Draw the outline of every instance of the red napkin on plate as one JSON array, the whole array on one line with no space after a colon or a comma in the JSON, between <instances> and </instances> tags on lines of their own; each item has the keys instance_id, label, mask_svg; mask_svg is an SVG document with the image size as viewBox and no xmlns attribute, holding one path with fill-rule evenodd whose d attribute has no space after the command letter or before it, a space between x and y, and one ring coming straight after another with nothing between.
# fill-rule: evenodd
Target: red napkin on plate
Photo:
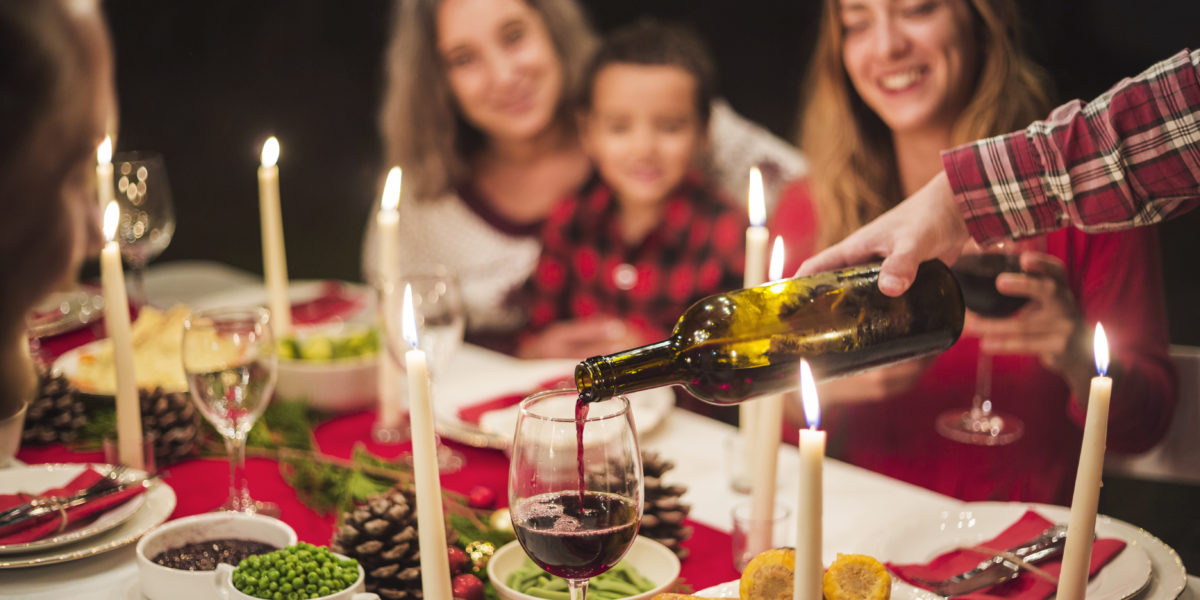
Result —
<instances>
[{"instance_id":1,"label":"red napkin on plate","mask_svg":"<svg viewBox=\"0 0 1200 600\"><path fill-rule=\"evenodd\" d=\"M145 491L145 486L135 485L122 490L67 510L67 525L63 531L68 531L90 517L97 516L107 509L114 507ZM19 529L0 538L0 545L24 544L58 533L61 525L61 517L58 512L38 519L31 519ZM45 490L39 493L39 497L67 496L84 489L103 478L101 474L89 467L64 486ZM28 495L14 494L0 494L0 511L26 503L31 499Z\"/></svg>"},{"instance_id":2,"label":"red napkin on plate","mask_svg":"<svg viewBox=\"0 0 1200 600\"><path fill-rule=\"evenodd\" d=\"M321 288L321 293L317 297L291 306L292 320L294 324L314 324L352 315L361 310L365 304L364 294L356 290L349 289L339 281L326 281Z\"/></svg>"},{"instance_id":3,"label":"red napkin on plate","mask_svg":"<svg viewBox=\"0 0 1200 600\"><path fill-rule=\"evenodd\" d=\"M910 584L921 587L910 578L917 577L932 580L939 580L970 570L990 555L975 551L959 549L940 555L927 564L914 564L906 565L886 563L889 570ZM1055 592L1055 584L1033 573L1024 572L1017 579L956 598L982 600L996 599L1019 600L1042 600ZM985 548L1003 550L1016 546L1034 538L1054 524L1031 509L998 536L978 545ZM1097 539L1093 545L1089 572L1092 577L1125 547L1125 541L1117 539ZM1036 563L1037 568L1057 577L1061 568L1061 557Z\"/></svg>"},{"instance_id":4,"label":"red napkin on plate","mask_svg":"<svg viewBox=\"0 0 1200 600\"><path fill-rule=\"evenodd\" d=\"M519 403L527 396L537 392L567 387L573 387L574 383L569 377L559 377L544 381L534 388L521 393L505 395L485 400L459 409L458 416L464 422L474 425L478 425L483 415L489 412L509 407Z\"/></svg>"}]
</instances>

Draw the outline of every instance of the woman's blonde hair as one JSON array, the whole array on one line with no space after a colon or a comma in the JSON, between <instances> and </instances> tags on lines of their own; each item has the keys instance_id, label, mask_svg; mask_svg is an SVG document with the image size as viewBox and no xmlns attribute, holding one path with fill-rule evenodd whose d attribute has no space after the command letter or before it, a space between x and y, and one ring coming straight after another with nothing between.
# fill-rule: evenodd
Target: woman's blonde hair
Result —
<instances>
[{"instance_id":1,"label":"woman's blonde hair","mask_svg":"<svg viewBox=\"0 0 1200 600\"><path fill-rule=\"evenodd\" d=\"M806 77L801 107L799 144L810 161L810 182L820 225L817 240L818 249L835 243L904 198L889 128L861 99L848 78L842 59L843 35L839 12L839 0L825 0L815 49ZM970 8L979 66L968 101L952 126L952 142L958 144L1022 128L1046 113L1049 103L1045 76L1040 68L1023 54L1019 45L1019 18L1015 0L964 0Z\"/></svg>"},{"instance_id":2,"label":"woman's blonde hair","mask_svg":"<svg viewBox=\"0 0 1200 600\"><path fill-rule=\"evenodd\" d=\"M405 187L420 199L435 199L468 179L470 159L486 144L484 134L465 120L454 99L437 44L437 12L442 0L399 0L395 8L391 38L386 57L386 84L380 115L380 124L387 165L400 165L404 170ZM542 18L562 65L564 85L555 119L573 133L575 123L571 104L579 89L584 67L596 43L596 38L575 0L524 0Z\"/></svg>"}]
</instances>

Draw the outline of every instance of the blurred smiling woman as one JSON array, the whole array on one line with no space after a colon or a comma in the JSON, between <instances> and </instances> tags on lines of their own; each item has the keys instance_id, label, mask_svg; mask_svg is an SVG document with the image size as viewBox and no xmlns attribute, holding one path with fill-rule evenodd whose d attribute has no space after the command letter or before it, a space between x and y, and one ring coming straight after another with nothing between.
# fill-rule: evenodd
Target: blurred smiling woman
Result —
<instances>
[{"instance_id":1,"label":"blurred smiling woman","mask_svg":"<svg viewBox=\"0 0 1200 600\"><path fill-rule=\"evenodd\" d=\"M1090 335L1095 323L1102 321L1119 356L1109 427L1109 451L1140 452L1154 445L1167 430L1175 400L1174 374L1167 353L1166 323L1157 242L1152 229L1095 235L1067 229L1032 243L1020 256L1020 273L1004 273L994 279L998 292L1028 299L1024 307L1008 318L987 318L969 312L962 339L941 355L822 384L823 422L831 431L830 454L863 467L966 500L1017 500L1067 503L1077 462L1089 379L1092 374ZM1047 96L1040 70L1021 53L1017 39L1017 14L1014 0L826 0L815 54L809 70L801 119L801 145L811 162L811 176L790 187L780 201L772 227L787 239L792 270L815 251L831 245L917 190L941 170L940 151L971 140L1016 129L1046 112ZM1009 445L967 445L938 435L934 424L941 413L967 410L975 391L975 367L981 355L993 365L992 396L998 410L1013 414L1025 424L1024 435Z\"/></svg>"}]
</instances>

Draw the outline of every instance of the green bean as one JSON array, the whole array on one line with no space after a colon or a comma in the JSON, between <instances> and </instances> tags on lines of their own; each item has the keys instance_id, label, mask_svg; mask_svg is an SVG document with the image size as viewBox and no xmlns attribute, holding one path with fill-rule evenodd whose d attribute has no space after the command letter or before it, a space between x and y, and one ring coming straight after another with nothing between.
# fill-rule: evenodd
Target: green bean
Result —
<instances>
[{"instance_id":1,"label":"green bean","mask_svg":"<svg viewBox=\"0 0 1200 600\"><path fill-rule=\"evenodd\" d=\"M648 591L656 587L653 582L639 573L632 567L622 562L615 566L605 573L591 579L589 585L589 598L596 600L617 600ZM505 583L514 590L532 596L549 600L569 600L568 585L566 580L548 574L529 559L523 565L511 573Z\"/></svg>"}]
</instances>

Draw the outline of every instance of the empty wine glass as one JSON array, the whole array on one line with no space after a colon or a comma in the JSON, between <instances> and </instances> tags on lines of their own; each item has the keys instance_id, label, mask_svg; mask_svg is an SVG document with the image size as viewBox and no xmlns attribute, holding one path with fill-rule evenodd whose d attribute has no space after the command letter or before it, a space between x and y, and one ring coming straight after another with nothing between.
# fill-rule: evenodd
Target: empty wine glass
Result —
<instances>
[{"instance_id":1,"label":"empty wine glass","mask_svg":"<svg viewBox=\"0 0 1200 600\"><path fill-rule=\"evenodd\" d=\"M114 199L119 205L121 218L116 235L124 261L130 266L132 285L132 296L135 303L144 304L148 302L144 281L144 270L149 261L158 256L170 244L176 225L170 187L164 160L160 154L153 152L125 152L114 155Z\"/></svg>"},{"instance_id":2,"label":"empty wine glass","mask_svg":"<svg viewBox=\"0 0 1200 600\"><path fill-rule=\"evenodd\" d=\"M397 276L380 280L378 285L379 301L389 358L404 370L404 356L409 347L403 336L402 304L400 300L407 286L411 289L413 307L418 335L417 347L428 356L430 376L436 391L440 376L445 374L454 355L462 346L465 328L465 309L459 284L454 274L442 265L409 265ZM465 464L465 457L441 443L439 437L437 447L440 471L446 473L458 470Z\"/></svg>"},{"instance_id":3,"label":"empty wine glass","mask_svg":"<svg viewBox=\"0 0 1200 600\"><path fill-rule=\"evenodd\" d=\"M510 514L517 538L526 554L545 571L568 580L571 600L585 600L589 578L605 572L618 563L634 541L643 511L644 477L637 437L628 400L622 396L584 405L577 414L577 392L573 388L540 392L526 398L520 405L510 464L509 489Z\"/></svg>"},{"instance_id":4,"label":"empty wine glass","mask_svg":"<svg viewBox=\"0 0 1200 600\"><path fill-rule=\"evenodd\" d=\"M1014 314L1028 302L1029 298L1004 295L995 288L996 276L1006 272L1021 273L1020 254L1022 247L1015 242L1006 240L966 252L951 267L959 281L966 307L983 317L1000 318ZM1012 443L1023 435L1024 425L1017 417L994 410L991 396L993 357L980 350L977 363L976 388L970 409L966 411L956 410L943 412L937 417L936 428L942 436L967 444L994 446Z\"/></svg>"},{"instance_id":5,"label":"empty wine glass","mask_svg":"<svg viewBox=\"0 0 1200 600\"><path fill-rule=\"evenodd\" d=\"M229 498L219 510L278 515L278 506L253 500L246 486L245 467L245 442L250 429L265 409L273 392L276 381L277 361L276 346L270 323L270 312L261 307L214 308L185 318L182 355L184 369L193 401L204 416L224 438L229 456L231 477Z\"/></svg>"}]
</instances>

